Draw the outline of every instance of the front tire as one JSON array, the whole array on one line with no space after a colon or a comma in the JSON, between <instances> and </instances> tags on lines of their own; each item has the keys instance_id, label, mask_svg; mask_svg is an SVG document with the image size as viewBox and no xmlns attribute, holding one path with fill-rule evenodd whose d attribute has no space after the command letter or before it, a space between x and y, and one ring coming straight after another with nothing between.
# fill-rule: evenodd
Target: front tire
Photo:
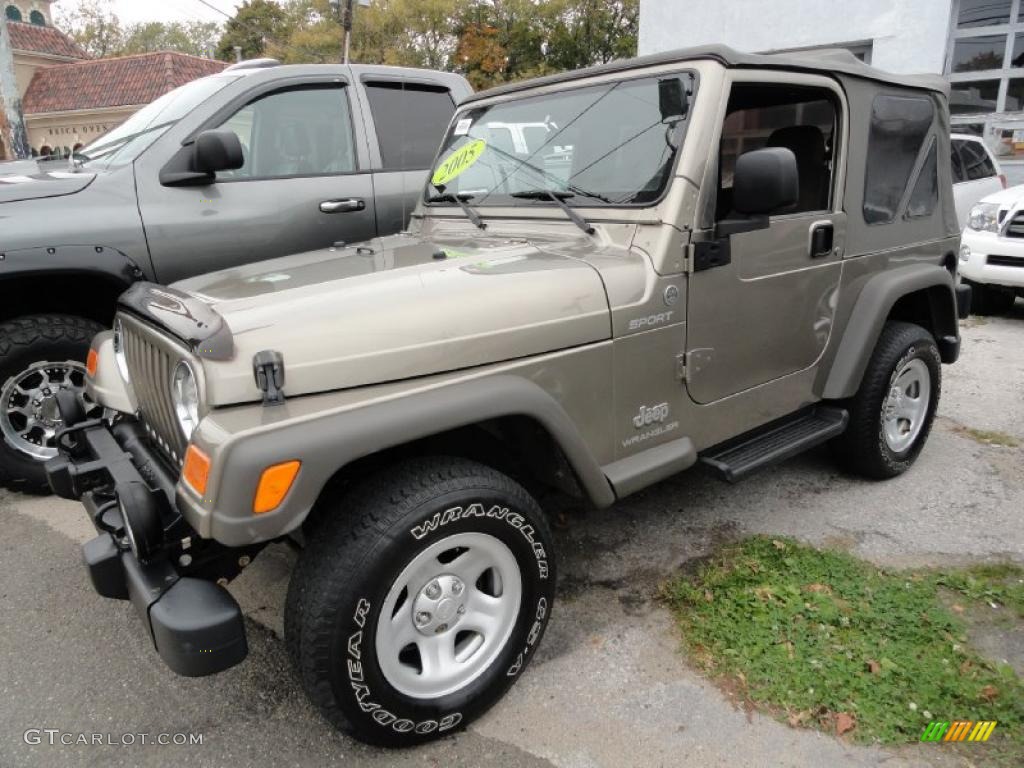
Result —
<instances>
[{"instance_id":1,"label":"front tire","mask_svg":"<svg viewBox=\"0 0 1024 768\"><path fill-rule=\"evenodd\" d=\"M409 746L451 733L486 711L513 684L532 657L547 625L554 597L555 576L551 533L539 506L523 488L499 472L475 462L456 458L423 458L409 461L378 474L332 504L309 539L290 583L285 614L287 646L308 696L332 724L363 742L385 746Z\"/></svg>"},{"instance_id":2,"label":"front tire","mask_svg":"<svg viewBox=\"0 0 1024 768\"><path fill-rule=\"evenodd\" d=\"M13 319L0 324L0 486L29 493L49 493L43 462L57 454L54 437L62 425L56 406L56 392L63 389L74 391L80 398L84 395L85 361L92 339L103 327L91 320L71 315L35 315Z\"/></svg>"},{"instance_id":3,"label":"front tire","mask_svg":"<svg viewBox=\"0 0 1024 768\"><path fill-rule=\"evenodd\" d=\"M927 330L917 325L904 322L888 322L884 327L856 395L846 403L850 414L848 429L831 443L837 459L849 471L873 479L888 479L903 473L913 464L927 440L941 392L941 360L935 340Z\"/></svg>"}]
</instances>

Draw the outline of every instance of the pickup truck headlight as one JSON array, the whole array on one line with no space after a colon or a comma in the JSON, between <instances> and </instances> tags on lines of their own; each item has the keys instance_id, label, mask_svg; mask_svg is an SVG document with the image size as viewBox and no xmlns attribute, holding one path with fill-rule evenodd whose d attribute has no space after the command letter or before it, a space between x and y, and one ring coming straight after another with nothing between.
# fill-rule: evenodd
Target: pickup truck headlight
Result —
<instances>
[{"instance_id":1,"label":"pickup truck headlight","mask_svg":"<svg viewBox=\"0 0 1024 768\"><path fill-rule=\"evenodd\" d=\"M999 205L994 203L979 203L971 209L968 220L968 228L978 231L998 232L999 224L998 218L999 210Z\"/></svg>"},{"instance_id":2,"label":"pickup truck headlight","mask_svg":"<svg viewBox=\"0 0 1024 768\"><path fill-rule=\"evenodd\" d=\"M179 425L186 440L190 440L199 420L199 401L197 380L194 372L187 361L180 361L175 368L172 377L172 395L175 412Z\"/></svg>"},{"instance_id":3,"label":"pickup truck headlight","mask_svg":"<svg viewBox=\"0 0 1024 768\"><path fill-rule=\"evenodd\" d=\"M116 363L121 376L125 382L129 382L130 378L124 346L124 337L122 321L119 318L115 320L113 331L113 345Z\"/></svg>"}]
</instances>

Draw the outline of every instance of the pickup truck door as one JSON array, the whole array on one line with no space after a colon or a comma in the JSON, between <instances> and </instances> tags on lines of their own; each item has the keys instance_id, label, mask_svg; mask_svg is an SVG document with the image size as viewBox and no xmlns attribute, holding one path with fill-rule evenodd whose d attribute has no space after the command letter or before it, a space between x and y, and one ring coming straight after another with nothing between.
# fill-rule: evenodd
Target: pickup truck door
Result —
<instances>
[{"instance_id":1,"label":"pickup truck door","mask_svg":"<svg viewBox=\"0 0 1024 768\"><path fill-rule=\"evenodd\" d=\"M341 76L265 87L229 114L216 116L204 129L232 129L241 139L246 164L238 170L218 173L215 182L198 186L165 186L152 171L137 172L139 206L157 279L165 284L197 274L279 256L326 247L338 241L354 242L369 239L377 235L373 183L367 164L365 136L349 86Z\"/></svg>"},{"instance_id":2,"label":"pickup truck door","mask_svg":"<svg viewBox=\"0 0 1024 768\"><path fill-rule=\"evenodd\" d=\"M378 226L381 234L392 233L404 228L423 191L427 175L455 109L455 95L446 84L430 79L428 75L386 75L370 71L360 78L358 93L365 106L361 111L364 116L374 171Z\"/></svg>"},{"instance_id":3,"label":"pickup truck door","mask_svg":"<svg viewBox=\"0 0 1024 768\"><path fill-rule=\"evenodd\" d=\"M845 155L846 122L843 95L828 78L787 74L785 83L736 74L721 123L717 186L712 180L710 193L716 195L715 220L738 218L731 208L732 170L738 155L767 146L786 147L796 155L800 185L799 201L791 210L769 216L769 227L729 237L730 261L704 269L698 264L688 279L687 388L692 400L707 404L813 366L826 348L834 320L845 245L846 216L840 199Z\"/></svg>"}]
</instances>

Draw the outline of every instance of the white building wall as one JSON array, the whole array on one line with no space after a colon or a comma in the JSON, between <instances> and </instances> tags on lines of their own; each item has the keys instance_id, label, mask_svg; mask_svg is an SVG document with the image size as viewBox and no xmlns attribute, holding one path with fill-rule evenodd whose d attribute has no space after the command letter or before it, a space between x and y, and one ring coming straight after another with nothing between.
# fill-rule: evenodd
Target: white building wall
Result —
<instances>
[{"instance_id":1,"label":"white building wall","mask_svg":"<svg viewBox=\"0 0 1024 768\"><path fill-rule=\"evenodd\" d=\"M867 42L872 44L872 66L898 73L943 72L952 16L952 0L717 0L640 0L639 54L645 54L702 44L722 43L742 51L751 52Z\"/></svg>"}]
</instances>

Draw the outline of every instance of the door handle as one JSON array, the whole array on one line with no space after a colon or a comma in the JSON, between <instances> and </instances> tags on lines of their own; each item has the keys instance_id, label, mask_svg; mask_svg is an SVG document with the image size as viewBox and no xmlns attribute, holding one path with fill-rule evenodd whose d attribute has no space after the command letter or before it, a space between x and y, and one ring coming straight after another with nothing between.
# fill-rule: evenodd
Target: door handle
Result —
<instances>
[{"instance_id":1,"label":"door handle","mask_svg":"<svg viewBox=\"0 0 1024 768\"><path fill-rule=\"evenodd\" d=\"M834 241L834 227L831 221L820 221L811 225L809 237L809 251L811 258L822 258L831 254L833 249Z\"/></svg>"},{"instance_id":2,"label":"door handle","mask_svg":"<svg viewBox=\"0 0 1024 768\"><path fill-rule=\"evenodd\" d=\"M350 198L348 199L330 200L321 202L319 208L321 212L330 214L331 213L361 211L365 209L365 201L361 199Z\"/></svg>"}]
</instances>

